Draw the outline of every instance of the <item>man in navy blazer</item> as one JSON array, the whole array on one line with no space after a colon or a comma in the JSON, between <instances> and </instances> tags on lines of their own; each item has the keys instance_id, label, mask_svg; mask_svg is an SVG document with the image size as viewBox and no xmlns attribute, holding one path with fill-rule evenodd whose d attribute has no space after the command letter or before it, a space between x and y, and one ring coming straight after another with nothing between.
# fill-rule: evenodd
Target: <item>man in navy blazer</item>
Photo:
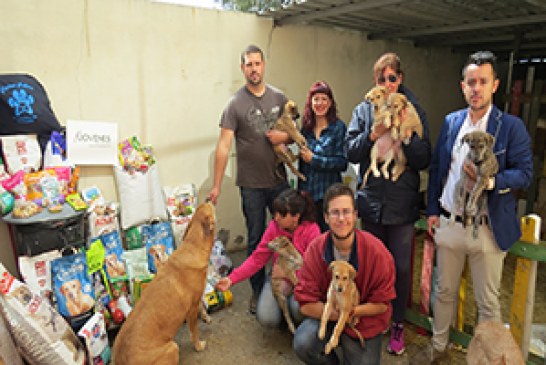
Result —
<instances>
[{"instance_id":1,"label":"man in navy blazer","mask_svg":"<svg viewBox=\"0 0 546 365\"><path fill-rule=\"evenodd\" d=\"M501 321L499 295L504 258L508 249L521 235L520 228L516 215L517 204L512 190L527 188L531 181L533 172L530 137L522 120L514 116L504 113L492 104L493 95L500 84L496 74L496 58L492 52L482 51L470 55L463 69L461 87L469 107L447 115L438 138L430 167L427 212L429 233L434 234L437 256L438 275L436 300L434 304L433 334L430 358L434 364L447 356L449 329L454 313L454 304L457 299L459 283L466 259L468 257L473 283L473 287L478 309L479 321L490 320ZM463 227L460 212L453 211L455 185L463 173L475 180L474 166L470 163L463 163L469 145L461 143L462 136L474 130L488 131L495 139L493 150L499 165L499 171L487 184L487 212L480 220L477 239L468 233L472 229ZM455 222L449 222L450 213L456 214Z\"/></svg>"}]
</instances>

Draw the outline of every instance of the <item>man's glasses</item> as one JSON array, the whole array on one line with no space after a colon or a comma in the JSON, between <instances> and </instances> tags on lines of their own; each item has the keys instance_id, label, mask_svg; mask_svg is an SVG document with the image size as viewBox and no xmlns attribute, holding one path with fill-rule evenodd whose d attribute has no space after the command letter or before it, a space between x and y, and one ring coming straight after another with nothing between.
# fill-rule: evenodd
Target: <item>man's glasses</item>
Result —
<instances>
[{"instance_id":1,"label":"man's glasses","mask_svg":"<svg viewBox=\"0 0 546 365\"><path fill-rule=\"evenodd\" d=\"M380 84L384 84L386 81L387 79L390 83L394 83L398 80L398 76L394 74L393 74L388 75L386 79L384 76L380 76L378 79L378 83Z\"/></svg>"},{"instance_id":2,"label":"man's glasses","mask_svg":"<svg viewBox=\"0 0 546 365\"><path fill-rule=\"evenodd\" d=\"M342 217L347 217L351 216L354 212L356 210L347 208L346 209L338 210L339 209L332 210L328 212L328 215L334 218L339 219Z\"/></svg>"}]
</instances>

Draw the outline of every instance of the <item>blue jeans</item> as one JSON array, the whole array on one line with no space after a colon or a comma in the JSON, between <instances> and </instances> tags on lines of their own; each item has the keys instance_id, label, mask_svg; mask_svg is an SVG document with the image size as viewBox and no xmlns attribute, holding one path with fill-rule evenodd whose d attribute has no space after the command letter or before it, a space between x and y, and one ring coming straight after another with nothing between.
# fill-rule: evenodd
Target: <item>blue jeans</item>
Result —
<instances>
[{"instance_id":1,"label":"blue jeans","mask_svg":"<svg viewBox=\"0 0 546 365\"><path fill-rule=\"evenodd\" d=\"M271 280L270 275L266 281L261 292L257 305L256 317L258 321L262 326L270 328L278 328L285 321L284 316L272 292ZM296 327L304 318L299 309L299 303L294 299L293 295L290 295L287 301L290 315Z\"/></svg>"},{"instance_id":2,"label":"blue jeans","mask_svg":"<svg viewBox=\"0 0 546 365\"><path fill-rule=\"evenodd\" d=\"M338 347L341 352L343 361L341 361L334 350L329 355L325 355L324 350L326 344L329 340L336 322L328 321L326 334L324 340L319 340L317 335L320 324L320 320L312 318L306 318L297 329L293 341L293 349L300 360L309 365L335 365L339 364L350 365L376 365L380 364L381 355L382 337L381 333L370 339L366 339L364 348L362 348L358 339L354 339L342 332Z\"/></svg>"},{"instance_id":3,"label":"blue jeans","mask_svg":"<svg viewBox=\"0 0 546 365\"><path fill-rule=\"evenodd\" d=\"M272 188L254 188L240 187L240 192L242 204L242 208L246 223L248 239L247 256L251 255L259 243L266 227L266 207L272 215L272 204L275 197L281 192L290 187L285 181L284 183ZM263 268L251 277L250 281L254 294L258 295L261 291L265 281L265 269Z\"/></svg>"},{"instance_id":4,"label":"blue jeans","mask_svg":"<svg viewBox=\"0 0 546 365\"><path fill-rule=\"evenodd\" d=\"M405 313L411 289L411 269L412 243L414 232L414 224L386 225L368 222L366 220L363 224L364 230L374 235L382 241L393 257L396 271L396 279L395 283L396 297L391 303L393 308L392 319L393 322L403 322L405 317Z\"/></svg>"}]
</instances>

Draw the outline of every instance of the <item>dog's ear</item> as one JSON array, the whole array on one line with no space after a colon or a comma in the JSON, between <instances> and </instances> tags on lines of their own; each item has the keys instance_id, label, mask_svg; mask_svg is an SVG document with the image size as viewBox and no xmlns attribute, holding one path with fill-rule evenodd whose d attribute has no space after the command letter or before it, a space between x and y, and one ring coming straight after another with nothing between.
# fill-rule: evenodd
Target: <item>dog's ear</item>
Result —
<instances>
[{"instance_id":1,"label":"dog's ear","mask_svg":"<svg viewBox=\"0 0 546 365\"><path fill-rule=\"evenodd\" d=\"M328 267L328 271L331 272L332 272L336 264L335 260L334 262L333 260Z\"/></svg>"},{"instance_id":2,"label":"dog's ear","mask_svg":"<svg viewBox=\"0 0 546 365\"><path fill-rule=\"evenodd\" d=\"M461 140L461 145L465 143L468 143L470 140L470 133L466 133L468 134L465 134Z\"/></svg>"},{"instance_id":3,"label":"dog's ear","mask_svg":"<svg viewBox=\"0 0 546 365\"><path fill-rule=\"evenodd\" d=\"M356 277L357 273L353 266L351 265L349 265L349 276L351 280L354 280Z\"/></svg>"},{"instance_id":4,"label":"dog's ear","mask_svg":"<svg viewBox=\"0 0 546 365\"><path fill-rule=\"evenodd\" d=\"M488 147L492 147L494 143L494 137L488 133L485 134L486 142L486 143Z\"/></svg>"}]
</instances>

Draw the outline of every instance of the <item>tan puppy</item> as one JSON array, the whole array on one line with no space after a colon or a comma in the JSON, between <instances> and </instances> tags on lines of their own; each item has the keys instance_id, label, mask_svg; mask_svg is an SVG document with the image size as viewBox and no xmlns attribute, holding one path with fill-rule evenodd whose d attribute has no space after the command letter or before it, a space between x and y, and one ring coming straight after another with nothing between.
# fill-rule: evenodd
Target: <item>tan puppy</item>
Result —
<instances>
[{"instance_id":1,"label":"tan puppy","mask_svg":"<svg viewBox=\"0 0 546 365\"><path fill-rule=\"evenodd\" d=\"M295 143L301 148L307 145L305 138L298 130L294 120L298 118L299 116L298 110L295 101L289 100L285 105L281 117L276 121L272 127L272 129L286 132ZM298 159L285 144L274 145L273 148L277 157L277 164L284 163L289 167L291 171L301 179L305 181L306 179L295 167L292 163Z\"/></svg>"},{"instance_id":2,"label":"tan puppy","mask_svg":"<svg viewBox=\"0 0 546 365\"><path fill-rule=\"evenodd\" d=\"M347 322L354 307L359 304L359 293L354 280L356 276L356 271L350 263L340 260L336 260L330 264L329 269L332 273L332 279L327 294L327 300L322 315L318 334L318 338L322 340L325 336L327 323L331 313L334 309L339 312L339 317L330 339L325 348L325 353L329 354L334 348L338 346L340 336L344 329L346 324L350 326L359 337L362 346L364 346L364 341L359 331L354 327L358 320L349 323Z\"/></svg>"},{"instance_id":3,"label":"tan puppy","mask_svg":"<svg viewBox=\"0 0 546 365\"><path fill-rule=\"evenodd\" d=\"M173 253L146 289L118 333L113 348L113 360L116 365L148 365L152 364L173 365L179 364L179 349L174 338L182 324L187 321L193 345L196 351L205 350L206 342L199 340L198 325L199 304L203 294L210 255L214 240L215 213L213 203L207 202L199 206L188 226L182 243Z\"/></svg>"},{"instance_id":4,"label":"tan puppy","mask_svg":"<svg viewBox=\"0 0 546 365\"><path fill-rule=\"evenodd\" d=\"M455 212L462 211L463 224L466 226L473 222L473 237L477 238L481 215L487 214L486 199L484 192L490 178L498 172L498 163L493 151L494 137L483 131L474 131L467 134L462 138L461 143L467 143L469 146L469 151L465 159L476 167L476 179L475 183L469 179L463 168L461 172L461 177L455 188L454 194ZM456 216L452 215L449 221L454 222Z\"/></svg>"},{"instance_id":5,"label":"tan puppy","mask_svg":"<svg viewBox=\"0 0 546 365\"><path fill-rule=\"evenodd\" d=\"M297 283L296 271L300 269L303 263L301 255L290 240L282 235L267 243L268 248L273 251L278 253L278 257L274 265L271 281L273 294L283 313L285 319L291 332L295 333L295 327L289 312L287 299L292 293L294 287Z\"/></svg>"},{"instance_id":6,"label":"tan puppy","mask_svg":"<svg viewBox=\"0 0 546 365\"><path fill-rule=\"evenodd\" d=\"M399 143L392 138L392 133L384 133L376 140L370 151L370 165L363 177L363 181L360 188L361 190L365 187L370 172L373 172L375 177L379 177L383 173L384 178L389 179L389 174L388 167L397 155L397 150L400 150ZM374 86L365 96L365 100L372 104L374 112L374 120L370 132L374 132L381 124L386 128L391 128L392 122L391 110L387 106L387 95L388 91L386 87L382 86ZM378 162L384 162L380 172L378 166Z\"/></svg>"},{"instance_id":7,"label":"tan puppy","mask_svg":"<svg viewBox=\"0 0 546 365\"><path fill-rule=\"evenodd\" d=\"M90 295L86 294L82 291L82 287L81 283L79 279L73 279L62 284L60 288L60 292L66 299L66 305L67 309L71 316L75 316L85 312L93 308L94 304L94 300Z\"/></svg>"},{"instance_id":8,"label":"tan puppy","mask_svg":"<svg viewBox=\"0 0 546 365\"><path fill-rule=\"evenodd\" d=\"M468 365L522 365L525 363L520 349L517 345L510 331L506 329L502 323L491 321L482 321L476 328L472 339L469 344L466 360Z\"/></svg>"},{"instance_id":9,"label":"tan puppy","mask_svg":"<svg viewBox=\"0 0 546 365\"><path fill-rule=\"evenodd\" d=\"M405 143L409 143L408 130L416 133L421 139L423 135L423 127L418 114L412 103L407 100L406 96L400 93L391 93L387 100L387 106L390 110L393 118L392 123L393 127L399 128L399 139L403 139ZM402 124L400 120L400 115L403 111L407 114Z\"/></svg>"}]
</instances>

